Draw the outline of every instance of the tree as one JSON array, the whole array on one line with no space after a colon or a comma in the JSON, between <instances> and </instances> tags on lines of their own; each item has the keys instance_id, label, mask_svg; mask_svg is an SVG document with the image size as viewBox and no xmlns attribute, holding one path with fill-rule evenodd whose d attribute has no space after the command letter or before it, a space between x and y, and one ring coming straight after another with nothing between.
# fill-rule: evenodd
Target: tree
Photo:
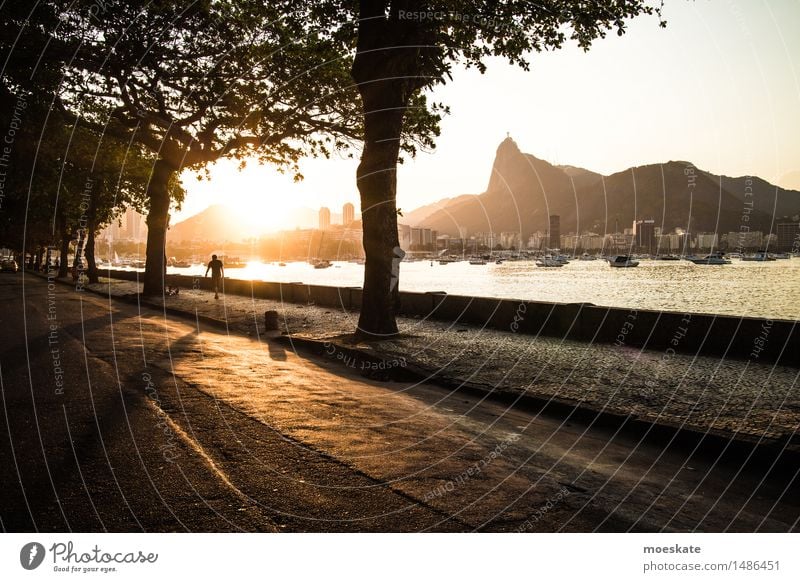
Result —
<instances>
[{"instance_id":1,"label":"tree","mask_svg":"<svg viewBox=\"0 0 800 582\"><path fill-rule=\"evenodd\" d=\"M33 170L43 131L49 112L50 98L57 90L61 63L42 56L42 47L48 46L49 36L47 31L58 25L57 13L45 7L39 7L35 10L25 3L5 3L0 10L0 108L0 129L3 135L0 169L0 243L19 252L23 259L26 252L31 251L31 267L44 245L50 244L53 234L53 225L49 223L45 204L39 204L48 195L41 182L36 180ZM53 179L57 177L57 165L49 164L43 169ZM38 66L44 60L49 66ZM55 49L50 55L58 53Z\"/></svg>"},{"instance_id":2,"label":"tree","mask_svg":"<svg viewBox=\"0 0 800 582\"><path fill-rule=\"evenodd\" d=\"M200 168L221 158L251 156L297 172L297 162L302 155L328 155L360 138L360 120L346 62L341 61L333 43L318 35L307 34L300 23L283 15L276 6L255 0L200 2L138 0L110 5L100 18L91 14L92 1L62 2L62 24L58 32L65 45L75 46L75 54L65 68L65 80L59 96L66 112L96 131L141 145L156 155L146 189L149 203L147 253L144 287L145 294L162 294L165 268L165 245L171 199L168 185L183 168Z\"/></svg>"},{"instance_id":3,"label":"tree","mask_svg":"<svg viewBox=\"0 0 800 582\"><path fill-rule=\"evenodd\" d=\"M353 33L358 40L351 73L360 93L364 130L364 143L357 179L361 200L366 262L362 306L357 332L363 337L385 337L398 333L395 318L397 306L397 247L396 170L399 154L399 137L420 114L420 97L426 90L451 78L452 67L457 63L485 71L487 57L503 57L527 70L530 56L538 51L559 49L570 38L584 49L613 29L623 35L626 20L644 14L660 14L660 5L651 5L643 0L597 0L590 2L559 0L536 2L528 0L401 0L315 1L306 2L302 18L330 31L330 37L346 39Z\"/></svg>"},{"instance_id":4,"label":"tree","mask_svg":"<svg viewBox=\"0 0 800 582\"><path fill-rule=\"evenodd\" d=\"M123 211L129 207L142 212L147 206L146 186L155 157L135 144L124 144L81 127L69 128L70 139L60 144L62 148L59 159L62 170L59 183L62 194L61 198L72 206L72 221L62 220L62 227L69 225L72 232L76 232L78 242L75 254L74 266L78 268L83 266L82 254L86 259L85 272L90 283L98 282L99 275L95 252L95 236L102 228L119 218ZM185 193L177 178L168 185L172 193L171 198L179 203L184 199Z\"/></svg>"}]
</instances>

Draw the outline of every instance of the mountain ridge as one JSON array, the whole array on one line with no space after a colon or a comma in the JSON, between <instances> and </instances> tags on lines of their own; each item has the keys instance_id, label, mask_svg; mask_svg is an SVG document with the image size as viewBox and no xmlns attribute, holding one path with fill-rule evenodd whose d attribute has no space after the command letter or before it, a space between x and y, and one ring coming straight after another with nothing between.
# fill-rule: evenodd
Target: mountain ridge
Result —
<instances>
[{"instance_id":1,"label":"mountain ridge","mask_svg":"<svg viewBox=\"0 0 800 582\"><path fill-rule=\"evenodd\" d=\"M523 236L548 229L548 215L555 214L560 216L562 234L586 232L610 233L630 227L635 219L654 219L665 233L677 227L694 232L719 232L737 231L744 226L756 230L769 231L774 220L800 213L800 192L781 188L755 176L734 178L716 175L698 168L691 161L679 160L636 166L606 175L570 165L556 166L531 154L523 153L510 136L498 146L486 189L480 194L459 197L459 203L447 203L441 209L426 216L423 225L457 237L462 226L468 233L510 231L521 232ZM754 202L749 212L745 202Z\"/></svg>"}]
</instances>

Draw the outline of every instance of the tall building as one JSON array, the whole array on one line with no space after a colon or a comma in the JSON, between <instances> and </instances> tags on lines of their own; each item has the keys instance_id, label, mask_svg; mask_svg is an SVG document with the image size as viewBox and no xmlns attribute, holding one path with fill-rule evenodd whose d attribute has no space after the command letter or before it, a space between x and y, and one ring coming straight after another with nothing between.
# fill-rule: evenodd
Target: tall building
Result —
<instances>
[{"instance_id":1,"label":"tall building","mask_svg":"<svg viewBox=\"0 0 800 582\"><path fill-rule=\"evenodd\" d=\"M698 233L696 238L697 242L697 247L700 249L709 250L718 248L718 237L716 233Z\"/></svg>"},{"instance_id":2,"label":"tall building","mask_svg":"<svg viewBox=\"0 0 800 582\"><path fill-rule=\"evenodd\" d=\"M127 207L124 214L125 222L125 238L129 239L134 242L140 242L146 239L146 230L145 219L143 215L137 212L132 207Z\"/></svg>"},{"instance_id":3,"label":"tall building","mask_svg":"<svg viewBox=\"0 0 800 582\"><path fill-rule=\"evenodd\" d=\"M518 249L520 246L521 234L518 232L509 231L505 231L500 233L500 244L503 249Z\"/></svg>"},{"instance_id":4,"label":"tall building","mask_svg":"<svg viewBox=\"0 0 800 582\"><path fill-rule=\"evenodd\" d=\"M647 220L636 220L633 224L633 233L635 237L635 246L642 251L652 254L656 252L655 224L654 220L649 219Z\"/></svg>"},{"instance_id":5,"label":"tall building","mask_svg":"<svg viewBox=\"0 0 800 582\"><path fill-rule=\"evenodd\" d=\"M434 250L438 233L436 230L432 230L428 228L420 228L412 227L410 230L410 250L414 251L421 250Z\"/></svg>"},{"instance_id":6,"label":"tall building","mask_svg":"<svg viewBox=\"0 0 800 582\"><path fill-rule=\"evenodd\" d=\"M552 249L560 248L560 240L561 236L560 231L560 217L557 215L550 215L549 220L549 247Z\"/></svg>"},{"instance_id":7,"label":"tall building","mask_svg":"<svg viewBox=\"0 0 800 582\"><path fill-rule=\"evenodd\" d=\"M343 216L343 225L346 227L350 225L354 220L354 205L348 202L343 205L342 218Z\"/></svg>"},{"instance_id":8,"label":"tall building","mask_svg":"<svg viewBox=\"0 0 800 582\"><path fill-rule=\"evenodd\" d=\"M776 226L777 241L776 246L780 251L792 251L797 252L800 248L800 223L796 222L792 222L790 223L778 223Z\"/></svg>"},{"instance_id":9,"label":"tall building","mask_svg":"<svg viewBox=\"0 0 800 582\"><path fill-rule=\"evenodd\" d=\"M410 249L411 243L411 227L407 225L398 223L398 237L401 248L406 251Z\"/></svg>"},{"instance_id":10,"label":"tall building","mask_svg":"<svg viewBox=\"0 0 800 582\"><path fill-rule=\"evenodd\" d=\"M331 220L331 216L330 209L326 207L322 207L319 211L319 230L327 230L330 228Z\"/></svg>"}]
</instances>

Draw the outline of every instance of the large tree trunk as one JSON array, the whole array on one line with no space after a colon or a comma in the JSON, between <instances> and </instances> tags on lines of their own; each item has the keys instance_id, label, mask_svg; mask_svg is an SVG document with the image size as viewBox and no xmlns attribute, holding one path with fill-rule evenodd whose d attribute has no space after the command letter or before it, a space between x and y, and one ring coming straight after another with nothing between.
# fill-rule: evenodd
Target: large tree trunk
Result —
<instances>
[{"instance_id":1,"label":"large tree trunk","mask_svg":"<svg viewBox=\"0 0 800 582\"><path fill-rule=\"evenodd\" d=\"M88 227L84 254L85 254L87 265L86 273L88 278L89 283L99 283L99 273L96 262L95 249L95 236L96 238L94 221L90 221Z\"/></svg>"},{"instance_id":2,"label":"large tree trunk","mask_svg":"<svg viewBox=\"0 0 800 582\"><path fill-rule=\"evenodd\" d=\"M67 261L71 237L66 228L66 219L59 219L60 242L59 267L57 276L60 278L67 277L69 266Z\"/></svg>"},{"instance_id":3,"label":"large tree trunk","mask_svg":"<svg viewBox=\"0 0 800 582\"><path fill-rule=\"evenodd\" d=\"M60 278L67 277L69 266L67 260L70 242L71 239L69 234L65 231L63 231L60 243L60 250L58 276Z\"/></svg>"},{"instance_id":4,"label":"large tree trunk","mask_svg":"<svg viewBox=\"0 0 800 582\"><path fill-rule=\"evenodd\" d=\"M398 285L399 279L399 264L403 254L399 246L397 223L396 190L396 170L399 152L399 141L405 107L399 105L390 90L377 91L374 87L362 93L365 118L365 142L361 160L357 172L357 183L360 194L363 226L363 242L366 258L362 302L357 334L363 337L385 337L397 334L398 330L395 318L399 303Z\"/></svg>"},{"instance_id":5,"label":"large tree trunk","mask_svg":"<svg viewBox=\"0 0 800 582\"><path fill-rule=\"evenodd\" d=\"M361 311L356 336L368 338L379 338L395 335L398 331L395 318L399 305L399 265L404 253L399 246L397 227L396 174L403 121L411 96L417 88L418 43L408 41L409 27L394 18L385 18L387 3L363 0L359 4L358 46L351 73L362 99L365 137L363 153L357 172L357 182L360 193L363 228L363 241L366 259Z\"/></svg>"},{"instance_id":6,"label":"large tree trunk","mask_svg":"<svg viewBox=\"0 0 800 582\"><path fill-rule=\"evenodd\" d=\"M166 269L166 259L165 255L166 235L169 217L170 198L168 189L170 180L176 170L170 163L163 159L158 159L154 165L147 190L150 206L146 222L148 227L143 295L162 295L164 290L164 281Z\"/></svg>"},{"instance_id":7,"label":"large tree trunk","mask_svg":"<svg viewBox=\"0 0 800 582\"><path fill-rule=\"evenodd\" d=\"M96 263L95 248L97 205L96 197L97 195L93 189L88 214L86 240L84 253L87 262L86 269L86 273L89 283L99 283L99 274Z\"/></svg>"},{"instance_id":8,"label":"large tree trunk","mask_svg":"<svg viewBox=\"0 0 800 582\"><path fill-rule=\"evenodd\" d=\"M81 257L83 250L85 239L85 230L81 228L82 229L78 229L78 237L76 243L76 247L75 254L73 260L73 268L77 268L81 265L82 261Z\"/></svg>"}]
</instances>

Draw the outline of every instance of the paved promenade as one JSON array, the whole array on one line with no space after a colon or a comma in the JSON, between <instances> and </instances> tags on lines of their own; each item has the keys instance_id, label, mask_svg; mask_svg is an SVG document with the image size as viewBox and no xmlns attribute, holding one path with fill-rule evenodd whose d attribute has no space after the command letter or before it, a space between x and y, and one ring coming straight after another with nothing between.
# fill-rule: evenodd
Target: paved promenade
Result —
<instances>
[{"instance_id":1,"label":"paved promenade","mask_svg":"<svg viewBox=\"0 0 800 582\"><path fill-rule=\"evenodd\" d=\"M702 430L712 429L728 433L740 433L756 439L779 439L800 445L800 369L747 361L642 350L605 344L591 344L548 337L537 337L440 322L400 318L399 323L403 337L362 347L396 363L412 363L434 374L483 386L488 390L529 394L577 403L596 410L633 415L650 421ZM282 329L294 335L325 341L350 334L356 326L357 314L346 311L231 295L215 301L212 294L200 290L182 289L179 295L165 298L168 307L226 321L231 330L258 338L264 331L263 313L268 310L278 310ZM136 282L103 280L94 290L111 295L130 295L140 291Z\"/></svg>"},{"instance_id":2,"label":"paved promenade","mask_svg":"<svg viewBox=\"0 0 800 582\"><path fill-rule=\"evenodd\" d=\"M0 500L0 523L6 531L174 531L787 531L797 529L800 516L797 474L647 441L611 429L540 414L434 384L369 378L333 359L295 353L274 333L258 329L256 315L272 305L231 297L215 302L208 293L194 292L167 298L169 310L155 309L60 285L49 286L41 277L14 275L0 279L0 298L9 308L0 315L4 333L0 353L4 411L0 459L6 489ZM316 322L333 321L348 326L347 315L288 304L282 307L290 324L310 331ZM112 284L99 288L120 296L132 290L130 284ZM200 317L175 317L173 309L182 306ZM54 332L59 361L52 354ZM450 332L459 338L476 331Z\"/></svg>"}]
</instances>

